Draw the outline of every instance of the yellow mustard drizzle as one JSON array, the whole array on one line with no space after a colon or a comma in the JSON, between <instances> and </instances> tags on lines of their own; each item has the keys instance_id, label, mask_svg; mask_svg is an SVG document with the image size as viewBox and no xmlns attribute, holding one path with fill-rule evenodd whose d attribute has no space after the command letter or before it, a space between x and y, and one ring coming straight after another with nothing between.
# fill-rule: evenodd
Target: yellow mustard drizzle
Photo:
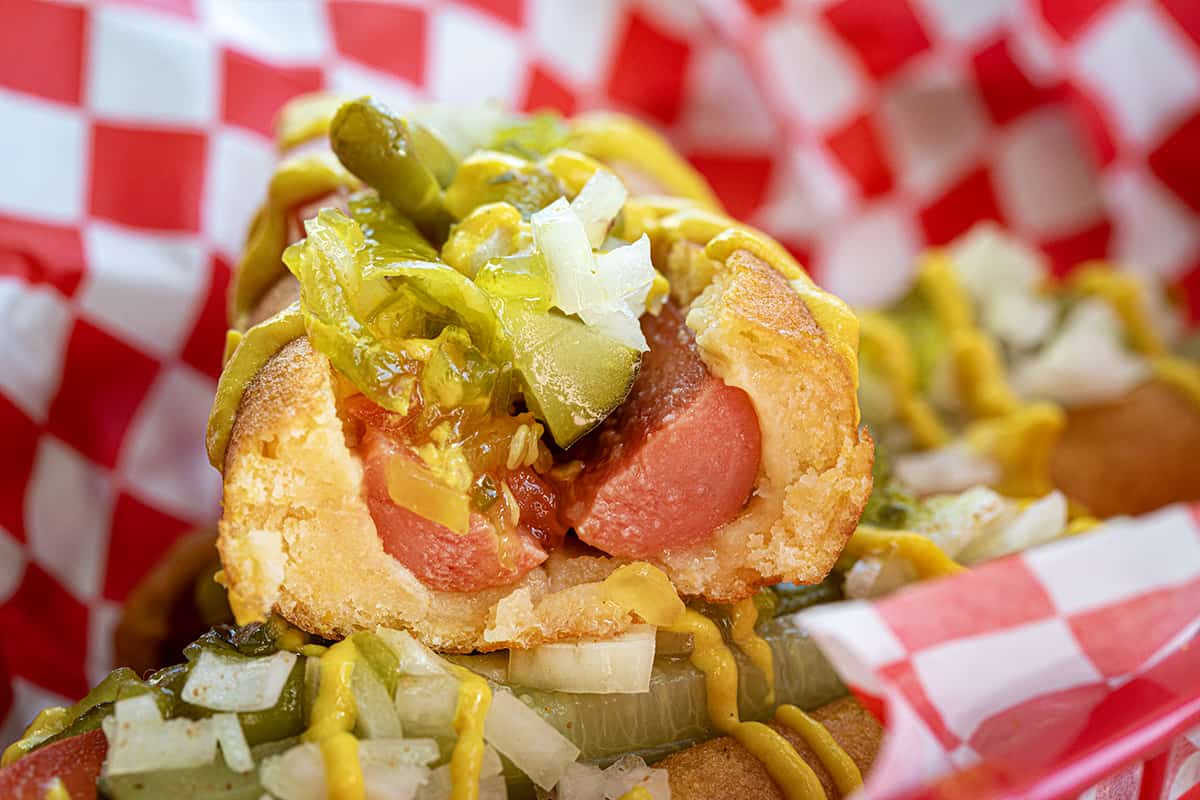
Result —
<instances>
[{"instance_id":1,"label":"yellow mustard drizzle","mask_svg":"<svg viewBox=\"0 0 1200 800\"><path fill-rule=\"evenodd\" d=\"M622 794L618 800L654 800L653 795L645 786L639 785Z\"/></svg>"},{"instance_id":2,"label":"yellow mustard drizzle","mask_svg":"<svg viewBox=\"0 0 1200 800\"><path fill-rule=\"evenodd\" d=\"M518 242L523 233L528 237L528 225L523 222L519 211L509 203L496 202L477 207L458 223L453 226L441 253L442 260L461 273L473 278L478 266L480 251L487 246L497 251L493 257L509 255L519 249Z\"/></svg>"},{"instance_id":3,"label":"yellow mustard drizzle","mask_svg":"<svg viewBox=\"0 0 1200 800\"><path fill-rule=\"evenodd\" d=\"M1001 476L995 488L1002 493L1014 497L1042 497L1054 488L1049 470L1053 453L1065 424L1065 414L1061 407L1050 403L1031 403L1004 416L976 421L969 426L965 434L968 445L975 451L995 460L1001 466Z\"/></svg>"},{"instance_id":4,"label":"yellow mustard drizzle","mask_svg":"<svg viewBox=\"0 0 1200 800\"><path fill-rule=\"evenodd\" d=\"M61 778L56 776L47 784L44 796L44 800L71 800L71 796Z\"/></svg>"},{"instance_id":5,"label":"yellow mustard drizzle","mask_svg":"<svg viewBox=\"0 0 1200 800\"><path fill-rule=\"evenodd\" d=\"M916 288L929 304L939 325L946 334L949 351L958 389L965 405L974 416L989 417L1012 413L1021 403L1008 384L1004 367L994 342L975 325L970 299L956 277L949 257L942 251L934 250L925 254L918 274Z\"/></svg>"},{"instance_id":6,"label":"yellow mustard drizzle","mask_svg":"<svg viewBox=\"0 0 1200 800\"><path fill-rule=\"evenodd\" d=\"M940 446L949 441L950 436L933 409L917 389L917 370L911 344L899 326L895 322L876 312L863 312L859 317L862 352L875 354L872 361L889 387L899 417L911 432L918 447L923 449Z\"/></svg>"},{"instance_id":7,"label":"yellow mustard drizzle","mask_svg":"<svg viewBox=\"0 0 1200 800\"><path fill-rule=\"evenodd\" d=\"M24 731L21 738L7 747L0 758L0 767L8 766L21 758L43 741L63 731L71 721L71 710L65 707L55 706L43 709Z\"/></svg>"},{"instance_id":8,"label":"yellow mustard drizzle","mask_svg":"<svg viewBox=\"0 0 1200 800\"><path fill-rule=\"evenodd\" d=\"M567 146L610 165L624 163L636 168L657 181L665 193L687 198L706 208L721 210L721 205L703 177L689 165L654 131L629 117L598 112L580 115L571 120Z\"/></svg>"},{"instance_id":9,"label":"yellow mustard drizzle","mask_svg":"<svg viewBox=\"0 0 1200 800\"><path fill-rule=\"evenodd\" d=\"M634 562L617 568L600 585L601 600L614 604L627 611L635 614L648 624L658 627L671 627L685 614L685 607L669 578L658 568L645 562Z\"/></svg>"},{"instance_id":10,"label":"yellow mustard drizzle","mask_svg":"<svg viewBox=\"0 0 1200 800\"><path fill-rule=\"evenodd\" d=\"M862 776L857 765L822 724L794 705L786 704L776 709L776 720L801 736L811 749L816 753L822 764L829 773L842 796L847 797L863 785Z\"/></svg>"},{"instance_id":11,"label":"yellow mustard drizzle","mask_svg":"<svg viewBox=\"0 0 1200 800\"><path fill-rule=\"evenodd\" d=\"M949 336L948 345L959 391L971 413L976 416L986 418L1000 416L1011 413L1019 407L1020 401L1005 379L1005 370L995 343L988 335L977 329L952 331Z\"/></svg>"},{"instance_id":12,"label":"yellow mustard drizzle","mask_svg":"<svg viewBox=\"0 0 1200 800\"><path fill-rule=\"evenodd\" d=\"M1142 292L1143 288L1132 274L1118 270L1103 262L1087 262L1071 275L1070 286L1081 293L1099 298L1107 302L1120 319L1132 346L1138 352L1151 357L1165 355L1168 349L1146 315Z\"/></svg>"},{"instance_id":13,"label":"yellow mustard drizzle","mask_svg":"<svg viewBox=\"0 0 1200 800\"><path fill-rule=\"evenodd\" d=\"M450 770L452 785L450 800L479 800L479 781L484 751L484 725L493 695L487 682L483 677L460 665L448 664L451 671L460 681L458 691L454 724L458 737L451 755Z\"/></svg>"},{"instance_id":14,"label":"yellow mustard drizzle","mask_svg":"<svg viewBox=\"0 0 1200 800\"><path fill-rule=\"evenodd\" d=\"M1200 411L1200 364L1182 357L1165 355L1154 358L1151 363L1152 371L1155 378L1180 394L1193 404Z\"/></svg>"},{"instance_id":15,"label":"yellow mustard drizzle","mask_svg":"<svg viewBox=\"0 0 1200 800\"><path fill-rule=\"evenodd\" d=\"M559 149L552 152L542 160L543 166L561 182L567 191L568 197L572 198L579 193L587 182L597 170L603 168L599 162L588 156L574 150L564 149Z\"/></svg>"},{"instance_id":16,"label":"yellow mustard drizzle","mask_svg":"<svg viewBox=\"0 0 1200 800\"><path fill-rule=\"evenodd\" d=\"M244 317L267 289L287 271L281 256L286 247L289 214L298 204L315 199L342 188L355 188L359 182L340 163L332 152L303 154L286 160L278 165L269 185L266 202L250 231L243 256L235 273L231 294L231 317L238 327L243 327Z\"/></svg>"},{"instance_id":17,"label":"yellow mustard drizzle","mask_svg":"<svg viewBox=\"0 0 1200 800\"><path fill-rule=\"evenodd\" d=\"M357 712L350 681L358 659L358 652L352 640L343 640L330 647L320 658L320 682L309 725L303 736L304 741L317 742L321 747L329 796L334 800L365 800L365 789L357 748L357 742L352 733L356 720Z\"/></svg>"},{"instance_id":18,"label":"yellow mustard drizzle","mask_svg":"<svg viewBox=\"0 0 1200 800\"><path fill-rule=\"evenodd\" d=\"M1094 517L1088 516L1080 516L1070 521L1063 533L1063 537L1075 536L1089 531L1100 525L1100 520Z\"/></svg>"},{"instance_id":19,"label":"yellow mustard drizzle","mask_svg":"<svg viewBox=\"0 0 1200 800\"><path fill-rule=\"evenodd\" d=\"M965 569L951 558L928 537L909 531L883 529L861 524L851 537L843 552L843 557L860 558L869 555L883 555L894 553L904 558L912 564L921 579L926 579L959 573Z\"/></svg>"},{"instance_id":20,"label":"yellow mustard drizzle","mask_svg":"<svg viewBox=\"0 0 1200 800\"><path fill-rule=\"evenodd\" d=\"M1071 286L1081 293L1099 298L1107 302L1120 319L1130 343L1137 352L1149 358L1153 377L1181 394L1200 410L1200 365L1191 360L1169 354L1167 346L1149 318L1143 293L1145 287L1132 274L1118 270L1103 262L1088 262L1072 275Z\"/></svg>"},{"instance_id":21,"label":"yellow mustard drizzle","mask_svg":"<svg viewBox=\"0 0 1200 800\"><path fill-rule=\"evenodd\" d=\"M734 738L763 763L768 773L789 800L818 800L826 797L818 778L812 769L780 734L762 723L740 721L737 702L738 676L736 661L726 645L716 624L696 611L688 609L670 629L674 632L692 635L693 641L692 664L705 675L707 701L710 719L717 730Z\"/></svg>"},{"instance_id":22,"label":"yellow mustard drizzle","mask_svg":"<svg viewBox=\"0 0 1200 800\"><path fill-rule=\"evenodd\" d=\"M754 629L758 620L758 609L752 596L735 603L731 610L731 637L735 643L755 666L763 673L767 684L767 692L766 701L768 705L775 705L775 675L773 655L769 645Z\"/></svg>"},{"instance_id":23,"label":"yellow mustard drizzle","mask_svg":"<svg viewBox=\"0 0 1200 800\"><path fill-rule=\"evenodd\" d=\"M311 638L310 634L293 625L289 621L278 615L271 615L270 622L273 628L278 631L275 642L280 649L298 653L303 650Z\"/></svg>"}]
</instances>

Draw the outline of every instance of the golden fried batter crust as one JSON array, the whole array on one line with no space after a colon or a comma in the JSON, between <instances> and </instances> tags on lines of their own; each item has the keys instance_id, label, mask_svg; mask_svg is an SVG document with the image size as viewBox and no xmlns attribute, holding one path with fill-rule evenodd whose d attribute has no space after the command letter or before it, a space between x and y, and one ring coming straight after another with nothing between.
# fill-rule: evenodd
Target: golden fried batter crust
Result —
<instances>
[{"instance_id":1,"label":"golden fried batter crust","mask_svg":"<svg viewBox=\"0 0 1200 800\"><path fill-rule=\"evenodd\" d=\"M726 736L701 743L666 758L655 766L668 771L672 800L784 800L783 793L770 777L762 763L733 738ZM883 730L879 722L852 697L846 697L812 711L810 715L825 726L865 776L879 751ZM771 722L772 727L787 739L815 772L830 799L840 797L831 777L815 754L799 736L786 727Z\"/></svg>"},{"instance_id":2,"label":"golden fried batter crust","mask_svg":"<svg viewBox=\"0 0 1200 800\"><path fill-rule=\"evenodd\" d=\"M244 394L226 455L223 511L218 545L235 608L263 614L273 609L303 629L332 639L379 625L409 629L432 647L446 651L491 650L585 636L612 636L635 622L631 615L600 597L599 582L621 562L607 557L580 557L561 551L513 585L472 593L435 592L384 551L366 504L361 460L346 444L330 364L302 338L285 347L259 372ZM799 294L771 266L741 250L716 270L712 283L692 302L687 320L695 332L701 356L714 374L749 393L758 415L763 444L762 471L746 510L719 530L710 546L664 554L658 562L681 592L731 602L777 580L817 581L829 571L851 533L870 492L871 442L858 431L853 375L812 319Z\"/></svg>"},{"instance_id":3,"label":"golden fried batter crust","mask_svg":"<svg viewBox=\"0 0 1200 800\"><path fill-rule=\"evenodd\" d=\"M1068 409L1066 427L1055 450L1051 470L1055 485L1098 517L1144 513L1174 502L1200 499L1200 470L1196 469L1200 443L1200 410L1190 400L1162 382L1147 382L1112 403Z\"/></svg>"}]
</instances>

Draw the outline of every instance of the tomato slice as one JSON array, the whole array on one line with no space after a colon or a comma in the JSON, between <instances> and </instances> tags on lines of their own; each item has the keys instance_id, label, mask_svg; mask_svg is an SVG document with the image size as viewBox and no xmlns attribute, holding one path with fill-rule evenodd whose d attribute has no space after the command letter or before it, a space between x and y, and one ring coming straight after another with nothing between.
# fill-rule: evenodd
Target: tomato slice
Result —
<instances>
[{"instance_id":1,"label":"tomato slice","mask_svg":"<svg viewBox=\"0 0 1200 800\"><path fill-rule=\"evenodd\" d=\"M39 748L0 771L0 796L8 800L44 800L48 786L55 777L61 779L72 800L95 800L97 796L97 783L107 751L107 742L103 731L98 729Z\"/></svg>"}]
</instances>

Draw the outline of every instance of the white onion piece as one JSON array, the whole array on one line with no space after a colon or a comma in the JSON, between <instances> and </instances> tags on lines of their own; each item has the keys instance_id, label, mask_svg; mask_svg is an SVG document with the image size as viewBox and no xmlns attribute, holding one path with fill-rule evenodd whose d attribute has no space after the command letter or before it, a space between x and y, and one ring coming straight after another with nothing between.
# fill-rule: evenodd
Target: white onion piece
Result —
<instances>
[{"instance_id":1,"label":"white onion piece","mask_svg":"<svg viewBox=\"0 0 1200 800\"><path fill-rule=\"evenodd\" d=\"M606 777L603 770L594 764L578 762L574 762L568 766L556 787L556 794L557 800L597 800L603 797L606 783Z\"/></svg>"},{"instance_id":2,"label":"white onion piece","mask_svg":"<svg viewBox=\"0 0 1200 800\"><path fill-rule=\"evenodd\" d=\"M978 539L1006 525L1018 513L1014 502L987 487L977 486L958 494L932 497L926 501L925 508L931 513L920 521L917 530L931 539L950 557L957 559L960 553Z\"/></svg>"},{"instance_id":3,"label":"white onion piece","mask_svg":"<svg viewBox=\"0 0 1200 800\"><path fill-rule=\"evenodd\" d=\"M648 349L638 321L645 309L645 303L654 279L648 237L605 253L594 254L583 222L562 197L531 217L534 244L543 257L550 272L554 293L553 304L568 314L575 314L587 324L596 327L629 347L643 351Z\"/></svg>"},{"instance_id":4,"label":"white onion piece","mask_svg":"<svg viewBox=\"0 0 1200 800\"><path fill-rule=\"evenodd\" d=\"M665 770L649 768L641 757L634 755L626 755L604 770L605 785L603 791L605 800L617 800L638 785L644 786L655 800L670 800L670 792L668 774Z\"/></svg>"},{"instance_id":5,"label":"white onion piece","mask_svg":"<svg viewBox=\"0 0 1200 800\"><path fill-rule=\"evenodd\" d=\"M239 719L236 714L228 713L215 714L211 719L215 734L225 762L228 767L237 773L245 773L254 769L254 762Z\"/></svg>"},{"instance_id":6,"label":"white onion piece","mask_svg":"<svg viewBox=\"0 0 1200 800\"><path fill-rule=\"evenodd\" d=\"M616 302L636 318L644 312L646 300L654 281L649 238L645 233L638 240L596 255L596 270L609 302Z\"/></svg>"},{"instance_id":7,"label":"white onion piece","mask_svg":"<svg viewBox=\"0 0 1200 800\"><path fill-rule=\"evenodd\" d=\"M164 720L153 693L148 692L137 696L118 701L114 706L114 715L118 723L159 723Z\"/></svg>"},{"instance_id":8,"label":"white onion piece","mask_svg":"<svg viewBox=\"0 0 1200 800\"><path fill-rule=\"evenodd\" d=\"M452 780L448 765L444 765L432 771L427 781L418 792L416 800L450 800L452 789ZM503 775L498 775L485 776L480 774L478 800L507 800L507 785Z\"/></svg>"},{"instance_id":9,"label":"white onion piece","mask_svg":"<svg viewBox=\"0 0 1200 800\"><path fill-rule=\"evenodd\" d=\"M867 556L858 560L846 574L843 586L844 595L852 599L861 599L872 598L888 594L916 580L918 576L915 569L909 561L900 555L892 554L887 556Z\"/></svg>"},{"instance_id":10,"label":"white onion piece","mask_svg":"<svg viewBox=\"0 0 1200 800\"><path fill-rule=\"evenodd\" d=\"M105 770L107 775L115 775L202 766L213 762L216 754L217 741L215 730L210 720L173 719L165 721L159 720L119 721L114 717L105 721L104 730L108 740L108 750Z\"/></svg>"},{"instance_id":11,"label":"white onion piece","mask_svg":"<svg viewBox=\"0 0 1200 800\"><path fill-rule=\"evenodd\" d=\"M535 246L543 255L549 269L554 288L554 304L568 314L578 314L583 307L596 304L599 284L594 272L594 256L584 225L564 198L560 198L531 216L531 228Z\"/></svg>"},{"instance_id":12,"label":"white onion piece","mask_svg":"<svg viewBox=\"0 0 1200 800\"><path fill-rule=\"evenodd\" d=\"M534 688L572 693L627 694L647 692L655 655L656 633L651 626L639 626L617 637L603 640L594 639L548 644L526 649L511 649L509 655L509 677L513 683Z\"/></svg>"},{"instance_id":13,"label":"white onion piece","mask_svg":"<svg viewBox=\"0 0 1200 800\"><path fill-rule=\"evenodd\" d=\"M963 563L970 564L1001 557L1031 548L1058 538L1065 530L1068 520L1068 507L1066 499L1061 492L1055 491L1030 504L1011 521L993 534L977 540L965 549L959 558Z\"/></svg>"},{"instance_id":14,"label":"white onion piece","mask_svg":"<svg viewBox=\"0 0 1200 800\"><path fill-rule=\"evenodd\" d=\"M583 224L591 247L596 249L602 245L614 220L622 208L627 198L627 192L624 185L616 175L606 169L599 169L592 175L576 197L570 204L572 210Z\"/></svg>"},{"instance_id":15,"label":"white onion piece","mask_svg":"<svg viewBox=\"0 0 1200 800\"><path fill-rule=\"evenodd\" d=\"M437 744L429 740L376 740L359 742L358 753L368 800L414 800L420 786L428 780L430 770L422 765L438 758ZM325 800L327 793L323 757L319 744L305 743L294 747L281 754L265 759L260 769L260 778L264 788L282 800Z\"/></svg>"},{"instance_id":16,"label":"white onion piece","mask_svg":"<svg viewBox=\"0 0 1200 800\"><path fill-rule=\"evenodd\" d=\"M394 704L400 724L411 735L445 735L447 731L452 731L458 696L458 681L452 675L444 674L433 676L403 676L399 678L394 698Z\"/></svg>"},{"instance_id":17,"label":"white onion piece","mask_svg":"<svg viewBox=\"0 0 1200 800\"><path fill-rule=\"evenodd\" d=\"M354 668L351 678L351 690L357 708L355 733L362 738L373 739L399 739L403 734L402 727L392 698L383 683L367 663L360 661Z\"/></svg>"},{"instance_id":18,"label":"white onion piece","mask_svg":"<svg viewBox=\"0 0 1200 800\"><path fill-rule=\"evenodd\" d=\"M951 245L951 260L959 281L976 302L982 302L995 295L1014 288L1028 292L1035 291L1049 273L1045 257L1016 238L1008 235L996 223L982 223L976 225Z\"/></svg>"},{"instance_id":19,"label":"white onion piece","mask_svg":"<svg viewBox=\"0 0 1200 800\"><path fill-rule=\"evenodd\" d=\"M383 767L410 766L426 766L438 760L440 753L436 740L428 738L406 739L395 739L360 740L358 748L360 761L364 767L368 765Z\"/></svg>"},{"instance_id":20,"label":"white onion piece","mask_svg":"<svg viewBox=\"0 0 1200 800\"><path fill-rule=\"evenodd\" d=\"M524 773L538 786L547 790L553 787L579 755L579 749L539 715L507 690L499 689L494 692L492 702L485 722L484 733L486 741Z\"/></svg>"},{"instance_id":21,"label":"white onion piece","mask_svg":"<svg viewBox=\"0 0 1200 800\"><path fill-rule=\"evenodd\" d=\"M264 759L259 770L259 776L263 787L279 800L326 800L325 772L322 753L317 743L306 743L295 746L280 754Z\"/></svg>"},{"instance_id":22,"label":"white onion piece","mask_svg":"<svg viewBox=\"0 0 1200 800\"><path fill-rule=\"evenodd\" d=\"M399 672L405 675L435 675L447 673L446 662L406 631L379 627L375 632L395 654L399 660Z\"/></svg>"},{"instance_id":23,"label":"white onion piece","mask_svg":"<svg viewBox=\"0 0 1200 800\"><path fill-rule=\"evenodd\" d=\"M1000 476L1000 467L996 462L975 452L965 442L960 441L932 450L901 455L895 459L895 475L900 482L917 494L922 496L941 493L962 491L974 486L994 483Z\"/></svg>"},{"instance_id":24,"label":"white onion piece","mask_svg":"<svg viewBox=\"0 0 1200 800\"><path fill-rule=\"evenodd\" d=\"M1023 397L1046 398L1071 406L1103 402L1123 395L1149 377L1150 367L1146 360L1126 348L1122 324L1109 305L1102 300L1092 298L1081 301L1072 309L1057 336L1038 353L1018 363L1013 371L1013 384Z\"/></svg>"},{"instance_id":25,"label":"white onion piece","mask_svg":"<svg viewBox=\"0 0 1200 800\"><path fill-rule=\"evenodd\" d=\"M282 650L266 657L250 658L220 655L204 649L194 664L181 693L182 699L189 703L214 710L243 712L267 710L275 705L297 658L296 654Z\"/></svg>"}]
</instances>

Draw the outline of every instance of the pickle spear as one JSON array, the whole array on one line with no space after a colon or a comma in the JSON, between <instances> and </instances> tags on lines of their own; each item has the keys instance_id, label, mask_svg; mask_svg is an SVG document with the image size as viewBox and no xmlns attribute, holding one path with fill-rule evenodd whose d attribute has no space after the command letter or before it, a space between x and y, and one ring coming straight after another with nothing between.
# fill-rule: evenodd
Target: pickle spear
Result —
<instances>
[{"instance_id":1,"label":"pickle spear","mask_svg":"<svg viewBox=\"0 0 1200 800\"><path fill-rule=\"evenodd\" d=\"M381 104L369 98L361 98L346 103L339 109L330 126L330 143L342 164L353 173L378 191L381 196L414 222L424 235L437 242L444 241L452 219L445 208L439 176L448 179L452 173L449 154L430 133L393 114ZM422 156L436 162L427 163Z\"/></svg>"}]
</instances>

